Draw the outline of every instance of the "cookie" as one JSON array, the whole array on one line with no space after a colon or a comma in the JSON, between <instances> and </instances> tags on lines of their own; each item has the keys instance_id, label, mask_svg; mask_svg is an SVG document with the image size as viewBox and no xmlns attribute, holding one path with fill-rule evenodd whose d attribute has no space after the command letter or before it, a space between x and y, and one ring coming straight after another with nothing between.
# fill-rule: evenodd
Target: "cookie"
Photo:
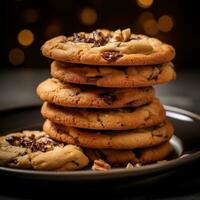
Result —
<instances>
[{"instance_id":1,"label":"cookie","mask_svg":"<svg viewBox=\"0 0 200 200\"><path fill-rule=\"evenodd\" d=\"M98 109L84 109L68 108L59 106L45 102L42 107L41 112L44 117L56 123L61 124L65 126L70 126L74 127L90 129L107 130L125 130L130 129L150 127L158 124L164 121L166 117L165 115L165 111L163 107L157 99L154 99L151 103L137 108L132 108L114 109L110 110L106 109L102 110Z\"/></svg>"},{"instance_id":2,"label":"cookie","mask_svg":"<svg viewBox=\"0 0 200 200\"><path fill-rule=\"evenodd\" d=\"M102 87L109 87L113 88L117 87L120 88L141 87L145 87L154 85L168 82L176 79L176 73L173 65L171 62L159 65L145 66L129 66L131 67L126 66L120 67L121 66L116 67L102 66L101 67L97 66L93 66L76 64L66 63L54 61L51 65L51 75L55 78L67 83L74 83L83 84L94 85Z\"/></svg>"},{"instance_id":3,"label":"cookie","mask_svg":"<svg viewBox=\"0 0 200 200\"><path fill-rule=\"evenodd\" d=\"M60 61L76 63L98 65L141 65L160 64L171 61L175 56L175 52L174 48L170 45L166 44L155 38L151 38L144 35L132 34L130 29L112 31L106 30L96 30L90 33L81 32L77 33L70 37L63 36L59 36L49 40L43 45L41 49L44 56Z\"/></svg>"},{"instance_id":4,"label":"cookie","mask_svg":"<svg viewBox=\"0 0 200 200\"><path fill-rule=\"evenodd\" d=\"M114 89L101 88L94 86L86 86L70 84L65 84L61 82L56 79L48 79L41 83L37 88L37 93L42 100L59 105L67 107L93 108L105 108L109 109L113 108L130 107L137 107L151 102L154 98L154 90L152 87L138 88Z\"/></svg>"},{"instance_id":5,"label":"cookie","mask_svg":"<svg viewBox=\"0 0 200 200\"><path fill-rule=\"evenodd\" d=\"M48 120L46 120L43 126L43 130L51 137L58 141L76 145L87 148L100 149L127 149L144 148L152 146L158 145L169 140L172 136L174 131L173 127L170 122L166 121L156 126L149 128L141 129L137 129L125 131L105 131L91 130L81 129L70 127L66 127L62 125L59 125Z\"/></svg>"},{"instance_id":6,"label":"cookie","mask_svg":"<svg viewBox=\"0 0 200 200\"><path fill-rule=\"evenodd\" d=\"M84 149L84 151L87 156L92 163L96 160L102 159L103 160L112 166L125 166L129 163L134 164L134 165L138 163L141 164L146 164L151 163L165 159L172 151L173 150L172 145L168 142L167 142L160 145L143 149L127 150L123 150L103 149Z\"/></svg>"},{"instance_id":7,"label":"cookie","mask_svg":"<svg viewBox=\"0 0 200 200\"><path fill-rule=\"evenodd\" d=\"M28 169L45 170L73 170L80 169L88 165L89 160L84 154L81 148L73 145L66 145L63 143L57 142L50 138L46 133L38 131L24 131L21 133L14 133L4 136L0 137L0 165L18 168Z\"/></svg>"}]
</instances>

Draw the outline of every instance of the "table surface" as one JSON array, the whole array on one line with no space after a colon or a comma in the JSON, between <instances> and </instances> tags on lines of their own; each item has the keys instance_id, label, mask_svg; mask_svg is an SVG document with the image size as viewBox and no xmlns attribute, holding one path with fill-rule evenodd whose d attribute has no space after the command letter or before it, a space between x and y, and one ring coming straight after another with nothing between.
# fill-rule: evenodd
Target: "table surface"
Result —
<instances>
[{"instance_id":1,"label":"table surface","mask_svg":"<svg viewBox=\"0 0 200 200\"><path fill-rule=\"evenodd\" d=\"M0 175L1 185L4 183L0 191L0 199L26 199L37 198L38 192L45 192L39 197L57 198L55 197L64 196L77 197L81 195L88 198L92 198L99 197L113 199L134 199L155 199L200 199L200 174L199 172L200 162L198 161L180 170L180 172L168 177L157 183L137 188L133 187L130 185L126 187L126 182L125 187L116 189L108 186L107 190L100 187L100 183L96 184L99 189L97 187L94 191L95 183L89 186L83 185L76 188L79 192L72 190L66 194L67 183L66 186L62 183L54 183L54 185L47 183L36 183L12 178L2 177ZM46 69L32 69L28 68L26 69L0 71L0 89L1 93L0 104L0 110L9 109L24 106L28 106L38 104L42 104L35 92L36 86L43 80L49 77L49 71ZM199 107L200 97L199 89L200 81L200 71L193 72L189 70L187 71L182 71L178 72L177 80L167 84L156 86L157 95L163 104L180 107L200 114L200 105ZM22 196L23 187L25 187L26 193ZM115 185L115 183L111 183L111 185Z\"/></svg>"}]
</instances>

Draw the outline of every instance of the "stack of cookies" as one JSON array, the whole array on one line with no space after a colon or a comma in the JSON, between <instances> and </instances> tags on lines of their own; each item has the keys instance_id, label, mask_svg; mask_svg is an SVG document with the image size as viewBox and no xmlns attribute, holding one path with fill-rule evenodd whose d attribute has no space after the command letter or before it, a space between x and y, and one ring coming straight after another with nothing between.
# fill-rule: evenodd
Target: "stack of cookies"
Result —
<instances>
[{"instance_id":1,"label":"stack of cookies","mask_svg":"<svg viewBox=\"0 0 200 200\"><path fill-rule=\"evenodd\" d=\"M112 166L124 166L128 163L135 164L145 164L154 162L165 159L172 150L169 140L172 136L174 131L172 124L166 120L165 110L159 101L155 96L153 85L169 82L177 77L172 63L170 61L175 57L175 51L173 47L167 44L163 43L157 39L131 33L130 29L112 31L101 29L88 33L83 32L77 33L70 37L60 36L47 41L42 47L42 52L44 56L54 59L51 65L51 78L41 83L37 89L37 93L44 102L41 111L42 115L46 118L43 129L51 138L64 143L76 145L83 148L84 152L91 162L95 161L94 169L103 168L108 166L103 161Z\"/></svg>"}]
</instances>

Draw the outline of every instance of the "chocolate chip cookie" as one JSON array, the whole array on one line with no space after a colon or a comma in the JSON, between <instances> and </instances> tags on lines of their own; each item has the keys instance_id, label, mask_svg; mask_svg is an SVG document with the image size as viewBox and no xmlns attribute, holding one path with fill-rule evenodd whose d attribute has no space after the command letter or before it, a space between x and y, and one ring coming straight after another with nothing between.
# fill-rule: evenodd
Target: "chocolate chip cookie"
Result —
<instances>
[{"instance_id":1,"label":"chocolate chip cookie","mask_svg":"<svg viewBox=\"0 0 200 200\"><path fill-rule=\"evenodd\" d=\"M165 115L165 111L163 107L157 99L155 99L149 104L136 108L128 108L108 110L104 109L105 110L95 109L84 109L68 108L59 106L45 102L42 107L41 112L44 117L56 123L61 124L65 126L70 126L74 127L90 129L107 130L123 130L148 127L156 125L164 121L166 117Z\"/></svg>"},{"instance_id":2,"label":"chocolate chip cookie","mask_svg":"<svg viewBox=\"0 0 200 200\"><path fill-rule=\"evenodd\" d=\"M175 54L174 48L170 45L166 44L155 38L151 38L144 35L133 34L129 28L129 29L112 31L99 29L94 31L90 33L81 32L77 33L70 37L63 36L59 36L49 40L41 48L43 55L56 60L60 61L76 63L98 65L126 65L144 65L159 64L163 63L168 62L174 58Z\"/></svg>"},{"instance_id":3,"label":"chocolate chip cookie","mask_svg":"<svg viewBox=\"0 0 200 200\"><path fill-rule=\"evenodd\" d=\"M115 89L101 88L94 86L88 86L69 84L65 84L56 79L48 79L39 85L37 89L37 93L43 101L45 101L59 105L67 107L98 108L105 108L109 109L113 108L130 107L137 107L151 102L154 98L154 90L152 87L138 88Z\"/></svg>"},{"instance_id":4,"label":"chocolate chip cookie","mask_svg":"<svg viewBox=\"0 0 200 200\"><path fill-rule=\"evenodd\" d=\"M92 163L96 160L102 159L112 166L125 166L129 163L133 164L134 165L138 163L141 164L146 164L151 163L165 159L172 151L173 150L172 146L169 142L165 142L165 143L152 147L148 147L144 149L123 150L105 149L84 149L84 151L87 156Z\"/></svg>"},{"instance_id":5,"label":"chocolate chip cookie","mask_svg":"<svg viewBox=\"0 0 200 200\"><path fill-rule=\"evenodd\" d=\"M94 85L102 87L120 88L143 87L151 86L154 85L168 82L176 79L176 73L173 65L171 62L159 65L145 66L129 66L131 67L126 66L120 67L121 66L116 67L102 66L93 66L76 64L60 62L54 61L51 65L51 75L55 78L67 83L74 83L83 84Z\"/></svg>"},{"instance_id":6,"label":"chocolate chip cookie","mask_svg":"<svg viewBox=\"0 0 200 200\"><path fill-rule=\"evenodd\" d=\"M58 141L81 146L82 147L96 149L127 149L144 148L158 145L163 143L169 140L172 136L174 131L173 127L170 122L165 121L159 125L153 126L150 128L141 129L137 129L125 131L105 131L91 130L81 129L59 125L50 121L51 120L46 120L43 126L43 129L49 136Z\"/></svg>"},{"instance_id":7,"label":"chocolate chip cookie","mask_svg":"<svg viewBox=\"0 0 200 200\"><path fill-rule=\"evenodd\" d=\"M0 165L12 167L17 168L29 169L44 170L73 170L80 169L88 165L89 161L87 157L84 154L81 148L73 145L66 145L63 143L55 141L49 137L46 133L38 131L24 131L21 133L14 133L4 136L0 137Z\"/></svg>"}]
</instances>

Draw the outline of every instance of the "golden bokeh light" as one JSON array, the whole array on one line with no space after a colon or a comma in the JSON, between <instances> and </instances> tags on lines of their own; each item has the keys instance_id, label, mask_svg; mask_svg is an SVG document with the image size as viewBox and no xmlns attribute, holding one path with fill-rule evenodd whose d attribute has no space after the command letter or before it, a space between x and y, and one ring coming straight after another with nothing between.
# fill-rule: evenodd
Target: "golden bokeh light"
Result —
<instances>
[{"instance_id":1,"label":"golden bokeh light","mask_svg":"<svg viewBox=\"0 0 200 200\"><path fill-rule=\"evenodd\" d=\"M83 24L88 25L92 25L96 23L97 19L97 13L95 9L91 8L85 8L81 11L80 16L80 20L81 20Z\"/></svg>"},{"instance_id":2,"label":"golden bokeh light","mask_svg":"<svg viewBox=\"0 0 200 200\"><path fill-rule=\"evenodd\" d=\"M153 3L153 0L137 0L138 7L139 6L142 8L146 8L150 7Z\"/></svg>"},{"instance_id":3,"label":"golden bokeh light","mask_svg":"<svg viewBox=\"0 0 200 200\"><path fill-rule=\"evenodd\" d=\"M17 66L18 65L22 64L24 61L24 57L25 59L24 53L21 49L17 48L14 48L10 50L8 58L9 58L10 63Z\"/></svg>"},{"instance_id":4,"label":"golden bokeh light","mask_svg":"<svg viewBox=\"0 0 200 200\"><path fill-rule=\"evenodd\" d=\"M158 21L158 26L159 30L163 32L167 32L171 31L174 25L173 21L171 17L167 15L164 15L160 17Z\"/></svg>"},{"instance_id":5,"label":"golden bokeh light","mask_svg":"<svg viewBox=\"0 0 200 200\"><path fill-rule=\"evenodd\" d=\"M36 22L39 18L39 15L37 11L33 9L29 9L25 10L22 14L22 17L23 21L27 22L28 23L32 23Z\"/></svg>"},{"instance_id":6,"label":"golden bokeh light","mask_svg":"<svg viewBox=\"0 0 200 200\"><path fill-rule=\"evenodd\" d=\"M145 22L146 21L150 19L154 19L154 17L152 13L148 11L144 11L146 12L142 12L139 16L138 20L140 25L143 26Z\"/></svg>"},{"instance_id":7,"label":"golden bokeh light","mask_svg":"<svg viewBox=\"0 0 200 200\"><path fill-rule=\"evenodd\" d=\"M25 30L20 31L17 37L19 43L24 46L28 46L32 44L34 40L34 34L32 33L33 32L27 29L23 29Z\"/></svg>"},{"instance_id":8,"label":"golden bokeh light","mask_svg":"<svg viewBox=\"0 0 200 200\"><path fill-rule=\"evenodd\" d=\"M52 21L51 21L47 26L44 31L44 35L46 38L47 39L60 35L62 32L63 27L64 25L62 21L56 19Z\"/></svg>"},{"instance_id":9,"label":"golden bokeh light","mask_svg":"<svg viewBox=\"0 0 200 200\"><path fill-rule=\"evenodd\" d=\"M159 31L157 21L156 23L155 19L148 19L150 20L146 20L144 23L144 27L143 27L145 32L147 32L145 33L151 36L156 35Z\"/></svg>"}]
</instances>

